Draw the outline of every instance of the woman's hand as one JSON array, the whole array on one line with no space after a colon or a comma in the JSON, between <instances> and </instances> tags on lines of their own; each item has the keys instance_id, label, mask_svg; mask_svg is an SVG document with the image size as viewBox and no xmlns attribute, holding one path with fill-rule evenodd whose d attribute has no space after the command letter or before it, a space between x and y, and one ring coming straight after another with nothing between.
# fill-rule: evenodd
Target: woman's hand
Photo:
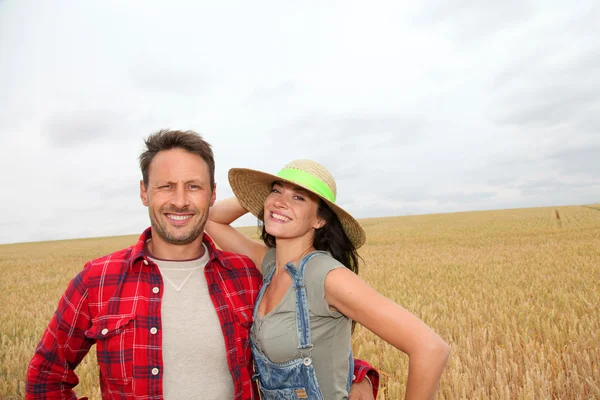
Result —
<instances>
[{"instance_id":1,"label":"woman's hand","mask_svg":"<svg viewBox=\"0 0 600 400\"><path fill-rule=\"evenodd\" d=\"M375 400L373 394L373 389L371 383L366 376L362 381L358 382L352 383L350 390L348 400Z\"/></svg>"}]
</instances>

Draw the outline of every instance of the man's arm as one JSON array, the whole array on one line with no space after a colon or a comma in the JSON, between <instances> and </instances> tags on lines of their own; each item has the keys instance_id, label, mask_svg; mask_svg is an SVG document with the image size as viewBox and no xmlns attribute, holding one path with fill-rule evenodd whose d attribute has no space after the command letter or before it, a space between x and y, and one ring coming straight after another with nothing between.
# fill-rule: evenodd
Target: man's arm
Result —
<instances>
[{"instance_id":1,"label":"man's arm","mask_svg":"<svg viewBox=\"0 0 600 400\"><path fill-rule=\"evenodd\" d=\"M94 341L85 337L85 331L90 328L91 322L88 307L88 289L85 281L86 275L86 267L71 282L60 300L56 311L44 333L27 370L26 383L26 399L77 399L73 389L78 383L78 378L73 371L87 353Z\"/></svg>"},{"instance_id":2,"label":"man's arm","mask_svg":"<svg viewBox=\"0 0 600 400\"><path fill-rule=\"evenodd\" d=\"M358 359L354 359L354 377L352 389L357 385L354 384L368 380L367 384L370 384L371 390L372 388L373 399L376 399L378 391L379 383L379 374L377 370L365 361ZM351 389L351 394L350 399L353 400L353 394Z\"/></svg>"}]
</instances>

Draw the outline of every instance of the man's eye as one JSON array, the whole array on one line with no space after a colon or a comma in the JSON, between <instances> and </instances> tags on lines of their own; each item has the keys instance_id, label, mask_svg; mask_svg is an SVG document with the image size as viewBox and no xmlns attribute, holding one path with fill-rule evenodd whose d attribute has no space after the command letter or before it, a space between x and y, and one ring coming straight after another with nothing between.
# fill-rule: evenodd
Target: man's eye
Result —
<instances>
[{"instance_id":1,"label":"man's eye","mask_svg":"<svg viewBox=\"0 0 600 400\"><path fill-rule=\"evenodd\" d=\"M201 188L200 187L199 185L189 185L189 189L193 190L197 190Z\"/></svg>"},{"instance_id":2,"label":"man's eye","mask_svg":"<svg viewBox=\"0 0 600 400\"><path fill-rule=\"evenodd\" d=\"M166 189L171 187L171 185L163 185L159 186L159 189Z\"/></svg>"}]
</instances>

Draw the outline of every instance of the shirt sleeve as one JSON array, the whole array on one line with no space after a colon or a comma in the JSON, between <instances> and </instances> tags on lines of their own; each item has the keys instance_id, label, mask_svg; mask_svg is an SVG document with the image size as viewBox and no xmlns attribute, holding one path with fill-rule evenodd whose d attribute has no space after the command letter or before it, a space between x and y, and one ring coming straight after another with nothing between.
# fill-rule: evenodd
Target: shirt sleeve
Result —
<instances>
[{"instance_id":1,"label":"shirt sleeve","mask_svg":"<svg viewBox=\"0 0 600 400\"><path fill-rule=\"evenodd\" d=\"M378 398L377 397L379 385L379 375L378 371L367 362L363 360L358 359L354 358L354 378L353 383L360 382L366 377L368 377L371 383L373 392L374 399Z\"/></svg>"},{"instance_id":2,"label":"shirt sleeve","mask_svg":"<svg viewBox=\"0 0 600 400\"><path fill-rule=\"evenodd\" d=\"M325 283L327 275L333 270L339 268L347 268L329 255L317 255L311 259L305 271L305 275L307 294L310 305L310 312L317 316L323 316L337 318L343 317L343 314L329 306L325 299Z\"/></svg>"},{"instance_id":3,"label":"shirt sleeve","mask_svg":"<svg viewBox=\"0 0 600 400\"><path fill-rule=\"evenodd\" d=\"M88 307L88 287L86 281L88 268L84 268L71 282L60 300L57 308L38 345L27 369L26 380L26 399L77 399L73 389L79 382L74 370L88 352L94 341L85 337L85 333L91 325L91 320Z\"/></svg>"}]
</instances>

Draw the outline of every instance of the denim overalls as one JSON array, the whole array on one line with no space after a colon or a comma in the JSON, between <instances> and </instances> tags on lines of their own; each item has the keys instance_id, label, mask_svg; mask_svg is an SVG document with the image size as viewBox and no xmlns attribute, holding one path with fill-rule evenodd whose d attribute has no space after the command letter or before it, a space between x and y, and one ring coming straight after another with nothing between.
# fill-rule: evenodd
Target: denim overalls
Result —
<instances>
[{"instance_id":1,"label":"denim overalls","mask_svg":"<svg viewBox=\"0 0 600 400\"><path fill-rule=\"evenodd\" d=\"M304 274L306 266L312 257L324 254L329 256L328 252L316 251L307 255L300 261L299 270L294 267L291 262L284 266L292 278L296 294L296 324L299 344L297 358L287 362L279 364L271 362L252 341L251 346L254 359L254 378L258 384L262 400L294 400L299 399L324 400L317 379L312 361L311 353L313 348L311 337L308 303L306 289L304 283ZM254 320L257 320L258 307L275 271L275 267L263 279L263 285L259 293L254 310ZM349 391L353 376L353 367L354 363L351 351L349 357L349 367L347 389Z\"/></svg>"}]
</instances>

